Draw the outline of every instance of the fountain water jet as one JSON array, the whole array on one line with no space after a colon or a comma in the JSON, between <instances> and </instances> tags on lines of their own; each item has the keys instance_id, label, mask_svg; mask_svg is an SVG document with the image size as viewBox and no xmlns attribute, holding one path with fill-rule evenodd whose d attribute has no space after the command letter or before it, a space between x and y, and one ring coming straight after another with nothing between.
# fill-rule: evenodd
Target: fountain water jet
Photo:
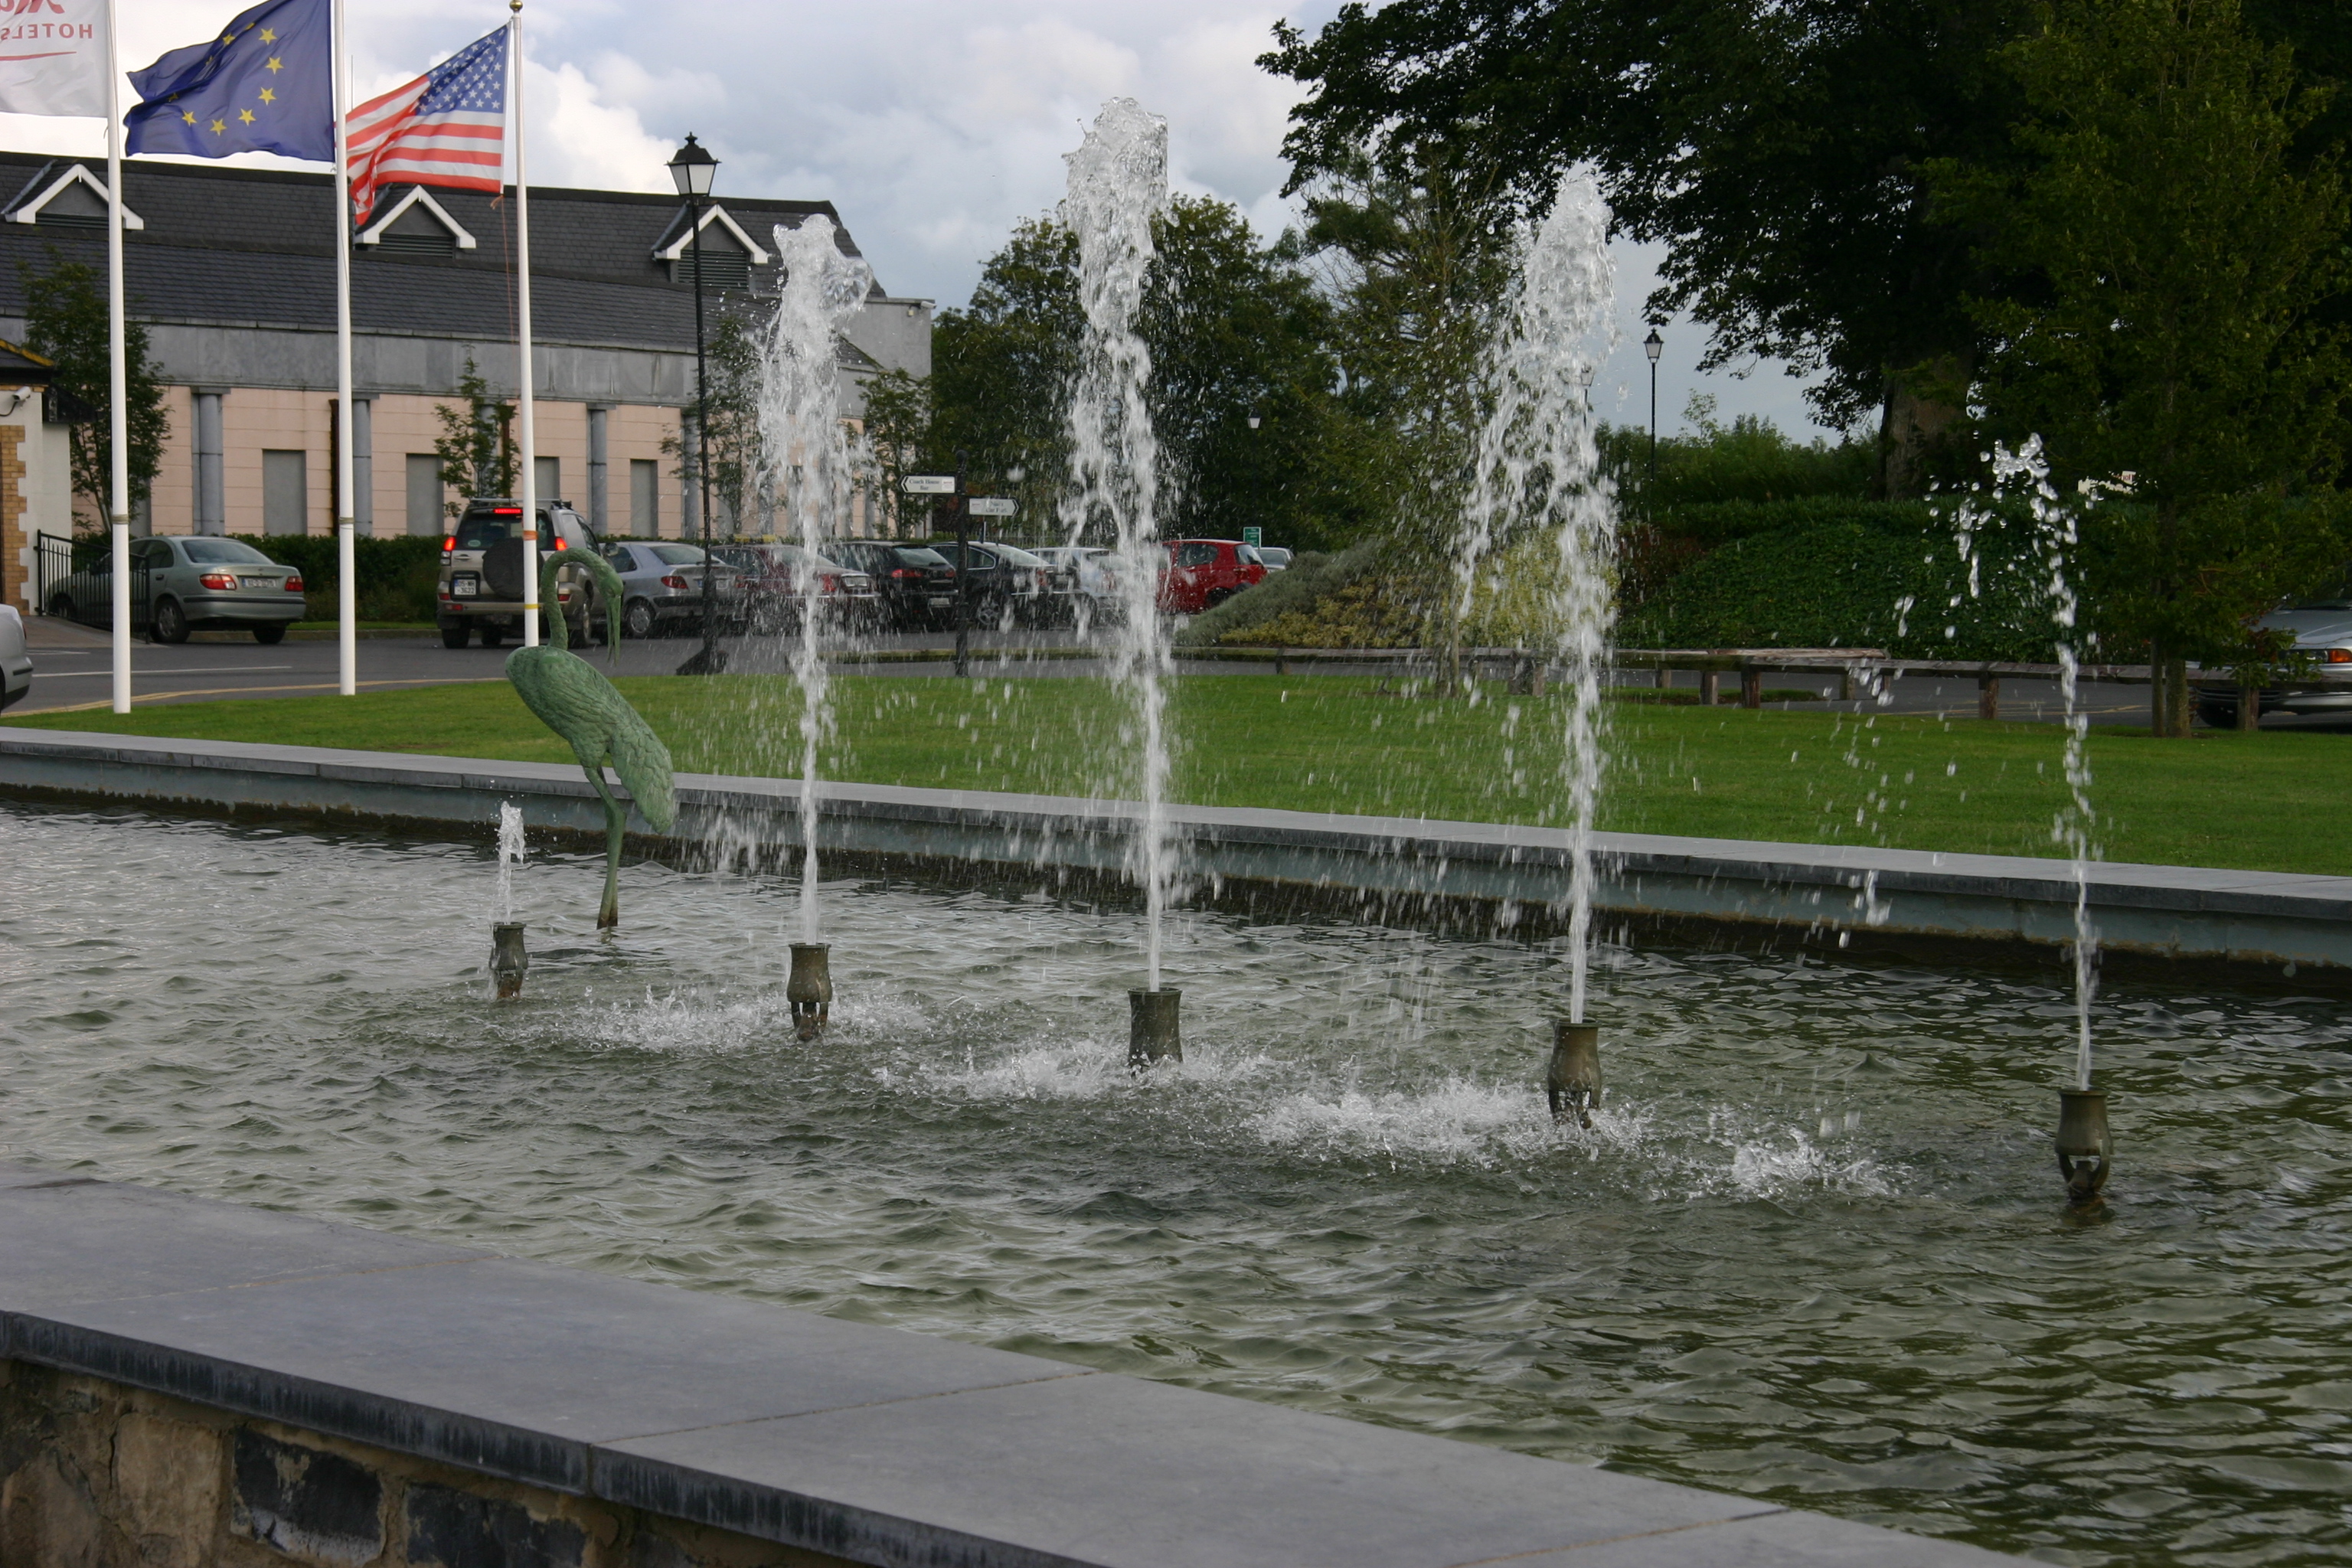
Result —
<instances>
[{"instance_id":1,"label":"fountain water jet","mask_svg":"<svg viewBox=\"0 0 2352 1568\"><path fill-rule=\"evenodd\" d=\"M1078 150L1067 155L1068 184L1060 216L1076 236L1085 331L1068 416L1074 483L1061 517L1071 542L1107 519L1114 530L1121 608L1114 674L1130 706L1142 817L1132 851L1132 868L1145 891L1145 993L1160 991L1163 920L1173 868L1166 811L1169 769L1164 681L1173 669L1170 641L1158 612L1159 586L1165 561L1159 537L1160 482L1158 446L1146 397L1151 359L1134 324L1153 249L1152 221L1168 200L1166 122L1127 98L1107 101Z\"/></svg>"},{"instance_id":2,"label":"fountain water jet","mask_svg":"<svg viewBox=\"0 0 2352 1568\"><path fill-rule=\"evenodd\" d=\"M519 997L528 965L522 924L513 919L512 869L525 853L522 809L510 802L500 804L498 840L498 916L493 927L494 947L491 967L499 1000Z\"/></svg>"},{"instance_id":3,"label":"fountain water jet","mask_svg":"<svg viewBox=\"0 0 2352 1568\"><path fill-rule=\"evenodd\" d=\"M1613 487L1600 469L1589 391L1591 372L1613 347L1613 267L1606 247L1609 213L1590 178L1573 173L1562 180L1545 218L1521 227L1516 280L1483 367L1490 412L1480 436L1455 567L1461 615L1466 620L1482 570L1514 540L1550 530L1558 558L1551 607L1555 656L1563 678L1561 770L1567 791L1570 861L1569 910L1570 1001L1559 1039L1574 1026L1591 1059L1592 1097L1598 1094L1597 1031L1584 1028L1594 876L1591 839L1606 759L1602 689L1615 616Z\"/></svg>"},{"instance_id":4,"label":"fountain water jet","mask_svg":"<svg viewBox=\"0 0 2352 1568\"><path fill-rule=\"evenodd\" d=\"M759 423L766 489L782 496L803 550L793 584L801 600L800 627L791 668L803 699L799 726L802 749L800 810L803 856L800 923L801 943L815 944L821 929L816 837L818 752L833 722L828 678L823 656L822 579L814 563L832 529L846 522L860 464L840 406L837 341L845 325L862 308L874 282L866 263L841 250L835 224L824 215L810 215L797 227L775 226L773 237L783 280L762 336Z\"/></svg>"},{"instance_id":5,"label":"fountain water jet","mask_svg":"<svg viewBox=\"0 0 2352 1568\"><path fill-rule=\"evenodd\" d=\"M2096 820L2089 792L2093 780L2086 746L2088 719L2079 701L2079 663L2074 645L2080 606L2066 568L2078 537L2077 519L2052 485L2040 436L2032 436L2013 451L1996 444L1991 453L1994 494L2022 497L2032 521L2031 548L2040 578L2035 587L2049 606L2061 696L2068 805L2053 818L2052 839L2067 847L2075 895L2073 909L2075 1058L2073 1089L2062 1090L2061 1120L2056 1141L2058 1163L2073 1205L2096 1204L2107 1178L2112 1148L2103 1094L2093 1090L2092 1006L2097 982L2097 932L2087 910L2088 863L2098 853L2092 836ZM1964 500L1955 518L1959 553L1969 567L1967 593L1981 592L1980 543L1987 531L2003 525L1994 509L1972 498Z\"/></svg>"}]
</instances>

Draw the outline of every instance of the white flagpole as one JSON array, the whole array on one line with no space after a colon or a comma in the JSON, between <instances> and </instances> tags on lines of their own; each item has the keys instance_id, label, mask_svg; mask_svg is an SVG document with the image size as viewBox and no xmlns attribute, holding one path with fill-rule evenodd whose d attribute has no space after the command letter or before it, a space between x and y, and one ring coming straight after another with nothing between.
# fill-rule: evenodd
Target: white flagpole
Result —
<instances>
[{"instance_id":1,"label":"white flagpole","mask_svg":"<svg viewBox=\"0 0 2352 1568\"><path fill-rule=\"evenodd\" d=\"M346 110L348 89L343 0L334 0L332 10L332 111L334 122L335 246L337 293L337 459L336 489L340 501L336 521L339 580L340 694L349 696L356 693L355 526L352 352L351 299L351 205L349 196Z\"/></svg>"},{"instance_id":2,"label":"white flagpole","mask_svg":"<svg viewBox=\"0 0 2352 1568\"><path fill-rule=\"evenodd\" d=\"M524 527L522 558L525 581L523 646L537 647L540 640L539 540L536 486L530 234L526 174L523 65L520 24L523 0L510 0L509 53L512 75L511 130L516 204L518 278L519 395L518 411L521 506Z\"/></svg>"},{"instance_id":3,"label":"white flagpole","mask_svg":"<svg viewBox=\"0 0 2352 1568\"><path fill-rule=\"evenodd\" d=\"M115 37L115 0L109 0L106 8L106 69L108 113L110 397L112 628L112 710L126 714L131 710L131 588L129 553L130 492L126 416L127 388L121 189L121 150L123 136Z\"/></svg>"}]
</instances>

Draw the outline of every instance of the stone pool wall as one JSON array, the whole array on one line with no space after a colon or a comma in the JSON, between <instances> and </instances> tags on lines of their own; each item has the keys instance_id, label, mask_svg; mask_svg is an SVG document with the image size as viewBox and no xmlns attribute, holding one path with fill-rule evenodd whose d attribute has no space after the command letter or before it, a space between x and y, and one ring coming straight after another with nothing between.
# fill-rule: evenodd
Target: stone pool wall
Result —
<instances>
[{"instance_id":1,"label":"stone pool wall","mask_svg":"<svg viewBox=\"0 0 2352 1568\"><path fill-rule=\"evenodd\" d=\"M1991 1568L2012 1558L1781 1506L772 1306L18 1164L0 1164L0 1568L721 1568L849 1563L897 1568Z\"/></svg>"},{"instance_id":2,"label":"stone pool wall","mask_svg":"<svg viewBox=\"0 0 2352 1568\"><path fill-rule=\"evenodd\" d=\"M827 1568L845 1562L604 1501L529 1486L100 1379L14 1361L0 1361L0 1564L67 1568Z\"/></svg>"},{"instance_id":3,"label":"stone pool wall","mask_svg":"<svg viewBox=\"0 0 2352 1568\"><path fill-rule=\"evenodd\" d=\"M2063 860L1879 848L1598 834L1595 907L1605 927L1719 945L1887 949L1926 960L2063 962L2074 939L2077 886ZM0 790L30 797L111 801L235 816L292 816L446 836L492 833L503 801L520 804L534 839L556 834L602 845L603 810L576 766L26 730L0 730ZM1569 888L1569 835L1542 827L1178 805L1168 812L1190 900L1282 920L1314 914L1400 925L1541 932L1561 907ZM848 784L820 784L821 847L835 869L1048 888L1067 897L1124 899L1139 808L1124 802ZM2089 867L2085 895L2107 965L2153 962L2174 979L2208 968L2236 981L2352 988L2352 878L2102 862ZM796 865L800 828L798 781L680 773L676 833L636 847L667 856Z\"/></svg>"}]
</instances>

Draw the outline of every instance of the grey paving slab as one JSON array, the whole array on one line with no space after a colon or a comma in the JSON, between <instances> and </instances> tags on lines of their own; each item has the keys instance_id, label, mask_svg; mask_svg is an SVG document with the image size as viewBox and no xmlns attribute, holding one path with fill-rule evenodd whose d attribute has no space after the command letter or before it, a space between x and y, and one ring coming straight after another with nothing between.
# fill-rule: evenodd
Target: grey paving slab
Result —
<instances>
[{"instance_id":1,"label":"grey paving slab","mask_svg":"<svg viewBox=\"0 0 2352 1568\"><path fill-rule=\"evenodd\" d=\"M1440 1568L1780 1511L1772 1505L1160 1384L1103 1374L616 1443L597 1451L595 1493L615 1500L873 1564L1033 1568L1079 1563L1122 1568Z\"/></svg>"},{"instance_id":2,"label":"grey paving slab","mask_svg":"<svg viewBox=\"0 0 2352 1568\"><path fill-rule=\"evenodd\" d=\"M1794 1511L1602 1542L1564 1551L1508 1558L1510 1568L2014 1568L2020 1559L1957 1542L1898 1532L1811 1512ZM1479 1563L1452 1565L1455 1568L1486 1568Z\"/></svg>"},{"instance_id":3,"label":"grey paving slab","mask_svg":"<svg viewBox=\"0 0 2352 1568\"><path fill-rule=\"evenodd\" d=\"M484 1257L471 1249L262 1210L184 1197L147 1188L84 1180L54 1172L48 1181L0 1185L0 1313L24 1312L94 1302L245 1286L317 1276L419 1268Z\"/></svg>"},{"instance_id":4,"label":"grey paving slab","mask_svg":"<svg viewBox=\"0 0 2352 1568\"><path fill-rule=\"evenodd\" d=\"M720 1296L506 1259L477 1258L454 1267L312 1279L254 1288L49 1308L17 1331L37 1358L352 1438L576 1492L585 1487L589 1443L987 1387L1096 1375L1061 1363Z\"/></svg>"}]
</instances>

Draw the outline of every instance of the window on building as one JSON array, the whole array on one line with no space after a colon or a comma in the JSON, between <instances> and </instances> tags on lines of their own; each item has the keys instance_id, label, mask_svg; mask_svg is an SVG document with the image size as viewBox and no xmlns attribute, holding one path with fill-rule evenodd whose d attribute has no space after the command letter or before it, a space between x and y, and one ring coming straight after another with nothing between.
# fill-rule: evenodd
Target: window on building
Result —
<instances>
[{"instance_id":1,"label":"window on building","mask_svg":"<svg viewBox=\"0 0 2352 1568\"><path fill-rule=\"evenodd\" d=\"M744 292L750 289L750 258L723 230L716 225L706 226L701 237L700 267L706 293ZM689 244L673 265L674 280L689 287L695 282L696 248Z\"/></svg>"},{"instance_id":2,"label":"window on building","mask_svg":"<svg viewBox=\"0 0 2352 1568\"><path fill-rule=\"evenodd\" d=\"M535 497L538 506L546 507L562 499L560 458L549 456L539 456L534 458Z\"/></svg>"},{"instance_id":3,"label":"window on building","mask_svg":"<svg viewBox=\"0 0 2352 1568\"><path fill-rule=\"evenodd\" d=\"M630 493L629 531L634 537L649 538L657 536L659 507L659 463L654 460L632 459L629 464Z\"/></svg>"},{"instance_id":4,"label":"window on building","mask_svg":"<svg viewBox=\"0 0 2352 1568\"><path fill-rule=\"evenodd\" d=\"M309 532L307 501L307 452L300 450L263 450L263 523L266 535L300 535Z\"/></svg>"},{"instance_id":5,"label":"window on building","mask_svg":"<svg viewBox=\"0 0 2352 1568\"><path fill-rule=\"evenodd\" d=\"M424 537L444 534L446 522L440 460L437 455L411 453L405 457L406 531L410 536Z\"/></svg>"}]
</instances>

